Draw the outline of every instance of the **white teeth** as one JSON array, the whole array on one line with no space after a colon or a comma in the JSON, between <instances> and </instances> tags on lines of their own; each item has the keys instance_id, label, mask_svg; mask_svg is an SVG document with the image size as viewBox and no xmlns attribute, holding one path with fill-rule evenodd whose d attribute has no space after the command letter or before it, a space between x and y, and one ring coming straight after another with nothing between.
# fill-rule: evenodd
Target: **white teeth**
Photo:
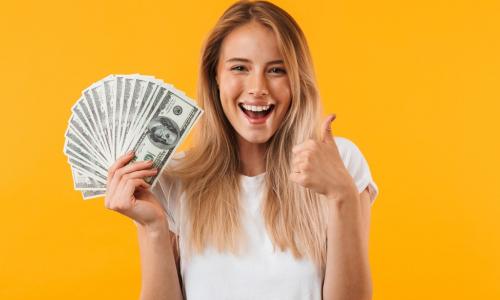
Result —
<instances>
[{"instance_id":1,"label":"white teeth","mask_svg":"<svg viewBox=\"0 0 500 300\"><path fill-rule=\"evenodd\" d=\"M262 106L257 106L242 104L243 108L247 110L256 111L265 111L269 109L270 107L270 105Z\"/></svg>"}]
</instances>

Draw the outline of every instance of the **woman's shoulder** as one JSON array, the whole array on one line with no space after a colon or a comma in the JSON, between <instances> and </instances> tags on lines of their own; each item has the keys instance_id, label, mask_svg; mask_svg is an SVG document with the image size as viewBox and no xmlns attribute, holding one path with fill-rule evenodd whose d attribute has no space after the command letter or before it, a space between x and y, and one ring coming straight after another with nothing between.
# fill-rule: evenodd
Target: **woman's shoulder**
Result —
<instances>
[{"instance_id":1,"label":"woman's shoulder","mask_svg":"<svg viewBox=\"0 0 500 300\"><path fill-rule=\"evenodd\" d=\"M343 159L348 157L352 152L359 151L359 149L357 145L350 139L345 137L338 136L334 136L334 139L338 149Z\"/></svg>"},{"instance_id":2,"label":"woman's shoulder","mask_svg":"<svg viewBox=\"0 0 500 300\"><path fill-rule=\"evenodd\" d=\"M352 165L353 162L358 162L365 159L363 154L357 144L350 139L345 137L338 136L334 136L334 139L344 164L348 165Z\"/></svg>"},{"instance_id":3,"label":"woman's shoulder","mask_svg":"<svg viewBox=\"0 0 500 300\"><path fill-rule=\"evenodd\" d=\"M372 196L372 204L378 193L378 185L374 182L368 162L365 156L357 145L351 140L347 138L343 137L334 137L338 149L341 157L346 168L350 174L353 178L360 192L364 190L368 184L371 186L375 192Z\"/></svg>"}]
</instances>

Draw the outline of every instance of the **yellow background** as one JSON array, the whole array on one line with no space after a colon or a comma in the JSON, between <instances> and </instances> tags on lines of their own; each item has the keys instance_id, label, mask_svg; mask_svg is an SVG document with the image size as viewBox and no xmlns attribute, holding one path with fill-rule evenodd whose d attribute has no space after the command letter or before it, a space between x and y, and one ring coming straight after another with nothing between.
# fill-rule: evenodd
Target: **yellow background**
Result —
<instances>
[{"instance_id":1,"label":"yellow background","mask_svg":"<svg viewBox=\"0 0 500 300\"><path fill-rule=\"evenodd\" d=\"M280 1L276 2L295 17L305 32L312 50L323 101L328 111L337 113L332 133L349 138L359 146L369 163L381 193L373 206L370 242L370 255L376 300L409 299L500 299L500 179L499 105L500 61L500 1L387 1L310 1ZM140 268L136 231L132 222L124 216L104 208L103 198L84 202L80 194L73 190L71 173L63 152L64 135L71 108L84 88L109 74L124 73L150 74L170 82L194 98L201 43L209 30L231 1L4 1L0 10L1 122L1 202L0 299L137 299L140 291Z\"/></svg>"}]
</instances>

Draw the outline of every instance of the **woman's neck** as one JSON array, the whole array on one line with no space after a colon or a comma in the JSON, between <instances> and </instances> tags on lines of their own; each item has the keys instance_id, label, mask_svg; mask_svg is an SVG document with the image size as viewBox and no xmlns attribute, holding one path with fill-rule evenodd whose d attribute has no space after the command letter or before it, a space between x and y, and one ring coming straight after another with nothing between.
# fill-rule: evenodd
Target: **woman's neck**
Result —
<instances>
[{"instance_id":1,"label":"woman's neck","mask_svg":"<svg viewBox=\"0 0 500 300\"><path fill-rule=\"evenodd\" d=\"M266 152L267 144L263 143L263 144L250 143L243 138L239 136L238 141L239 153L241 165L240 173L246 176L255 176L263 173L267 170L265 168L266 166L265 162L266 156Z\"/></svg>"}]
</instances>

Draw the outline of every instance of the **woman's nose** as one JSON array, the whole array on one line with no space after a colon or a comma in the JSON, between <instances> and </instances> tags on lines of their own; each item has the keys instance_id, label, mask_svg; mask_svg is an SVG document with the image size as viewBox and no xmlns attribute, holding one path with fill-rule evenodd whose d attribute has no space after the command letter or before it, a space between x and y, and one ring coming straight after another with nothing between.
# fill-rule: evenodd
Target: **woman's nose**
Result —
<instances>
[{"instance_id":1,"label":"woman's nose","mask_svg":"<svg viewBox=\"0 0 500 300\"><path fill-rule=\"evenodd\" d=\"M251 76L250 81L250 85L248 91L248 93L256 97L261 97L265 96L269 94L267 87L267 84L265 76L259 74L255 74Z\"/></svg>"}]
</instances>

